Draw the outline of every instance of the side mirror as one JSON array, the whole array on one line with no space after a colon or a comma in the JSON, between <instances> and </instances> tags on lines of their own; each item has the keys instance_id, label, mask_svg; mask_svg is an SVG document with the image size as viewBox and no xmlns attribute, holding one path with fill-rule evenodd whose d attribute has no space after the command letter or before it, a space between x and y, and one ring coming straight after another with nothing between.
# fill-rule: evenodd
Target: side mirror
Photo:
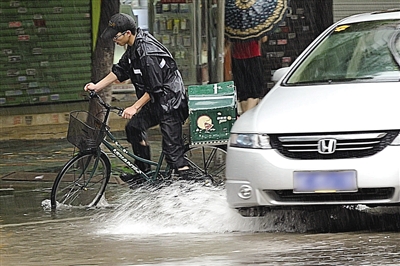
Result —
<instances>
[{"instance_id":1,"label":"side mirror","mask_svg":"<svg viewBox=\"0 0 400 266\"><path fill-rule=\"evenodd\" d=\"M285 68L280 68L276 70L272 77L272 81L276 83L278 81L288 72L289 68L290 67L283 67Z\"/></svg>"}]
</instances>

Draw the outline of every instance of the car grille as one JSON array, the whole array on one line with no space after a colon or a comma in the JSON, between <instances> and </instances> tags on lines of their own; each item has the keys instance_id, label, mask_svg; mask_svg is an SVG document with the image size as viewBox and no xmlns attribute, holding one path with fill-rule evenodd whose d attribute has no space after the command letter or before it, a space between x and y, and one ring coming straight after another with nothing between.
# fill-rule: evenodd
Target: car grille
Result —
<instances>
[{"instance_id":1,"label":"car grille","mask_svg":"<svg viewBox=\"0 0 400 266\"><path fill-rule=\"evenodd\" d=\"M393 196L394 192L394 188L360 188L357 192L339 193L295 193L291 190L265 191L270 197L277 201L282 202L337 202L356 201L375 200L380 200L389 199Z\"/></svg>"},{"instance_id":2,"label":"car grille","mask_svg":"<svg viewBox=\"0 0 400 266\"><path fill-rule=\"evenodd\" d=\"M300 134L269 134L272 148L276 149L284 156L295 159L330 159L353 158L359 158L373 155L382 150L392 142L400 131L393 130L389 131L348 133L332 133ZM324 145L330 141L328 140L334 140L336 146L333 153L326 152L326 153L319 152L320 140L327 140Z\"/></svg>"}]
</instances>

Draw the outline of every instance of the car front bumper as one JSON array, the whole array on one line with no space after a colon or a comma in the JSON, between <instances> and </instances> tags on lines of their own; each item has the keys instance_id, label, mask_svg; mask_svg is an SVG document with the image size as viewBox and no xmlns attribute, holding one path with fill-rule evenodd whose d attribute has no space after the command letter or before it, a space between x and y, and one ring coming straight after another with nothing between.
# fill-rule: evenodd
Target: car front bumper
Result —
<instances>
[{"instance_id":1,"label":"car front bumper","mask_svg":"<svg viewBox=\"0 0 400 266\"><path fill-rule=\"evenodd\" d=\"M272 207L285 206L328 205L354 205L358 204L375 205L386 205L400 202L400 146L389 146L380 152L372 156L361 158L320 160L297 160L284 157L275 150L248 149L229 147L226 162L226 187L228 204L232 208L241 208L261 206L268 206ZM356 172L356 178L357 192L302 193L293 193L294 186L293 175L294 171L342 171L351 170ZM243 191L244 189L248 198L243 198Z\"/></svg>"}]
</instances>

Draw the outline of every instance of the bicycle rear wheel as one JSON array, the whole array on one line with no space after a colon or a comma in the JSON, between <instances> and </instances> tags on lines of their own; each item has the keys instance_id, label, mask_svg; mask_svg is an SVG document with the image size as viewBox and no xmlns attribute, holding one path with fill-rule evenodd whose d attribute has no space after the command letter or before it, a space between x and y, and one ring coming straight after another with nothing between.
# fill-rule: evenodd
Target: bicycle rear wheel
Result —
<instances>
[{"instance_id":1,"label":"bicycle rear wheel","mask_svg":"<svg viewBox=\"0 0 400 266\"><path fill-rule=\"evenodd\" d=\"M197 147L193 147L186 151L185 156L190 166L194 170L190 172L192 173L194 179L205 180L211 179L212 183L216 185L223 185L225 181L226 151L218 147L214 146L199 146Z\"/></svg>"},{"instance_id":2,"label":"bicycle rear wheel","mask_svg":"<svg viewBox=\"0 0 400 266\"><path fill-rule=\"evenodd\" d=\"M52 209L56 209L60 205L68 207L80 206L81 207L90 207L95 206L100 200L105 190L107 184L110 178L111 170L111 165L109 159L105 153L101 153L99 158L96 153L88 151L89 152L80 153L74 157L65 165L56 178L53 185L51 193L51 205Z\"/></svg>"}]
</instances>

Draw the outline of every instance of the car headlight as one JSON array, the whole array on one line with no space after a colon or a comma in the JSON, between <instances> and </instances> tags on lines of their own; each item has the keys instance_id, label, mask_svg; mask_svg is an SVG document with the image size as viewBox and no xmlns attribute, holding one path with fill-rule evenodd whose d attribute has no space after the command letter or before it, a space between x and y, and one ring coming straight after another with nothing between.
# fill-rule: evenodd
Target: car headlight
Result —
<instances>
[{"instance_id":1,"label":"car headlight","mask_svg":"<svg viewBox=\"0 0 400 266\"><path fill-rule=\"evenodd\" d=\"M398 134L395 139L394 139L390 145L395 146L400 146L400 134Z\"/></svg>"},{"instance_id":2,"label":"car headlight","mask_svg":"<svg viewBox=\"0 0 400 266\"><path fill-rule=\"evenodd\" d=\"M231 133L230 138L230 143L229 143L231 147L249 148L258 149L271 149L270 140L268 135L266 134L256 134L242 133L244 134L238 133Z\"/></svg>"}]
</instances>

